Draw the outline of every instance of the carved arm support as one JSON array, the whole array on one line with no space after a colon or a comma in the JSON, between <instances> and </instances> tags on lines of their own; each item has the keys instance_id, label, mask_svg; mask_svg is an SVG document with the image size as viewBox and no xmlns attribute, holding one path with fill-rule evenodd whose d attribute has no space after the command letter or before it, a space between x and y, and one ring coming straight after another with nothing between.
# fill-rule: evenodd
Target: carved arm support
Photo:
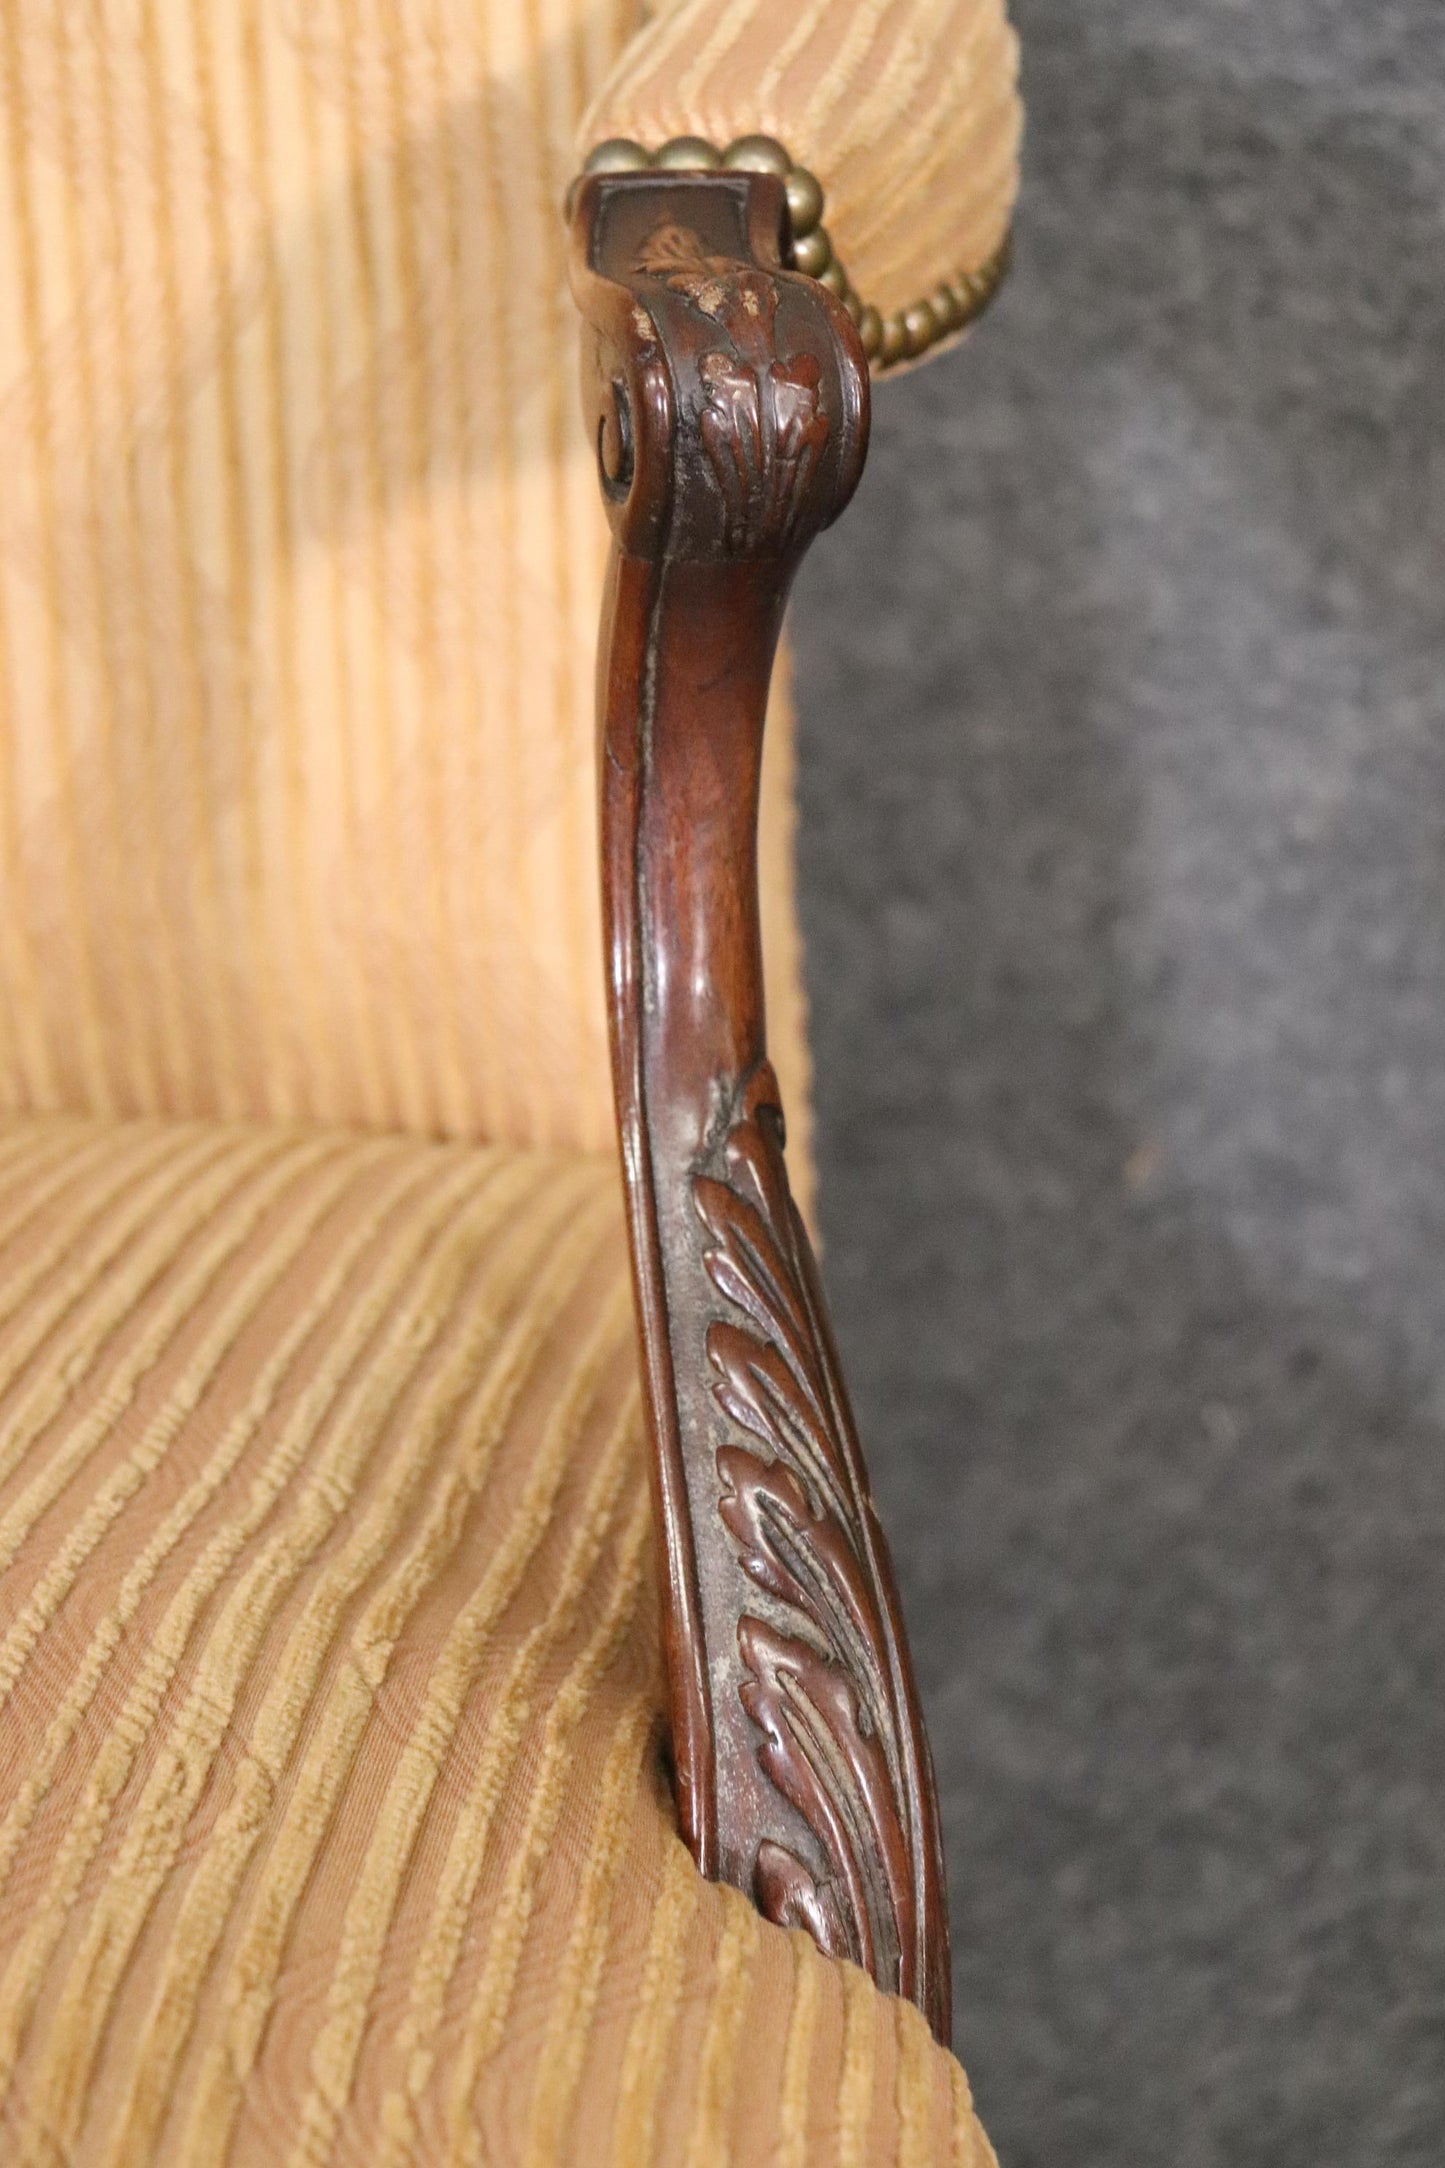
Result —
<instances>
[{"instance_id":1,"label":"carved arm support","mask_svg":"<svg viewBox=\"0 0 1445 2168\"><path fill-rule=\"evenodd\" d=\"M846 506L864 464L868 421L867 364L849 317L825 286L789 268L786 196L770 175L598 174L582 182L575 207L574 288L584 316L584 399L614 533L598 664L604 927L612 1052L659 1526L675 1781L681 1828L703 1872L749 1891L768 1918L808 1929L825 1951L860 1962L883 1987L915 1999L942 2040L950 2031L946 1920L935 1792L895 1591L807 1237L787 1187L782 1106L766 1052L755 836L763 725L774 652L790 581L807 543Z\"/></svg>"}]
</instances>

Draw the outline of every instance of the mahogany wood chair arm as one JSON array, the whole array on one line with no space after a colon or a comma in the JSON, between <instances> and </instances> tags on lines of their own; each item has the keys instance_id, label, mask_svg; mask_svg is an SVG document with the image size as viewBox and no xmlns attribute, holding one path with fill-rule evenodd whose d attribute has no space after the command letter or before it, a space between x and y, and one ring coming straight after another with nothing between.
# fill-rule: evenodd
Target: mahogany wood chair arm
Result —
<instances>
[{"instance_id":1,"label":"mahogany wood chair arm","mask_svg":"<svg viewBox=\"0 0 1445 2168\"><path fill-rule=\"evenodd\" d=\"M826 1952L858 1961L884 1987L914 1999L944 2042L951 2024L946 1914L935 1787L894 1586L806 1232L788 1191L782 1106L766 1050L756 856L761 747L770 673L788 588L806 545L848 504L865 460L869 406L867 362L849 316L827 287L791 268L785 189L770 175L651 172L586 177L574 203L573 282L584 319L584 398L614 536L599 657L599 754L606 961L613 1066L658 1518L675 1787L682 1830L703 1872L749 1892L769 1919L807 1929Z\"/></svg>"}]
</instances>

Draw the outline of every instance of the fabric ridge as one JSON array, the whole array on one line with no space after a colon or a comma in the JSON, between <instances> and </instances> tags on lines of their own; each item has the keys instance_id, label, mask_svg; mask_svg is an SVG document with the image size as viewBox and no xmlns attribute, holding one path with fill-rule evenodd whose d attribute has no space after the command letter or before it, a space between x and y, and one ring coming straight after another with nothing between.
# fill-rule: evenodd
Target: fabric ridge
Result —
<instances>
[{"instance_id":1,"label":"fabric ridge","mask_svg":"<svg viewBox=\"0 0 1445 2168\"><path fill-rule=\"evenodd\" d=\"M57 1119L0 1128L0 2151L8 2161L272 2168L304 2163L891 2163L990 2163L961 2075L913 2010L698 1877L676 1834L662 1770L651 1534L618 1186L610 1161L301 1129Z\"/></svg>"}]
</instances>

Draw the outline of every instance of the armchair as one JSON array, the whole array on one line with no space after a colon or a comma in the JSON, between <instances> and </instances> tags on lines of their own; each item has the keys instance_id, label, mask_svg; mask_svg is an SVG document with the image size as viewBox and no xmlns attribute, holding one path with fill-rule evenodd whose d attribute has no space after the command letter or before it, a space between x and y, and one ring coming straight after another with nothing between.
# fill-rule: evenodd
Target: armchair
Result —
<instances>
[{"instance_id":1,"label":"armchair","mask_svg":"<svg viewBox=\"0 0 1445 2168\"><path fill-rule=\"evenodd\" d=\"M790 11L688 0L639 23L629 2L103 0L75 12L0 0L0 446L0 1740L0 2157L24 2163L989 2161L949 2040L947 1953L936 1810L900 1617L806 1237L806 1073L788 873L789 713L771 675L789 579L809 539L847 504L865 456L870 381L957 337L999 277L1018 137L1012 39L995 0L827 0Z\"/></svg>"}]
</instances>

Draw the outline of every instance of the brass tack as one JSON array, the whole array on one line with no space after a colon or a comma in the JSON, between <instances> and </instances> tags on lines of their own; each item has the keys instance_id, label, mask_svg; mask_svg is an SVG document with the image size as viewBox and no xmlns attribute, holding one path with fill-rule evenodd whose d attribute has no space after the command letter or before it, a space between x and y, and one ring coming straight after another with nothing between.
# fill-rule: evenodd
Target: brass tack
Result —
<instances>
[{"instance_id":1,"label":"brass tack","mask_svg":"<svg viewBox=\"0 0 1445 2168\"><path fill-rule=\"evenodd\" d=\"M914 356L920 354L938 338L939 327L933 310L928 302L916 302L901 313L908 354Z\"/></svg>"},{"instance_id":2,"label":"brass tack","mask_svg":"<svg viewBox=\"0 0 1445 2168\"><path fill-rule=\"evenodd\" d=\"M730 170L771 173L785 179L792 168L792 162L781 144L769 136L758 134L736 139L722 154L722 165Z\"/></svg>"},{"instance_id":3,"label":"brass tack","mask_svg":"<svg viewBox=\"0 0 1445 2168\"><path fill-rule=\"evenodd\" d=\"M832 258L818 276L821 282L841 300L847 289L847 281L846 274L836 258Z\"/></svg>"},{"instance_id":4,"label":"brass tack","mask_svg":"<svg viewBox=\"0 0 1445 2168\"><path fill-rule=\"evenodd\" d=\"M585 170L589 173L614 173L644 170L650 164L649 153L639 144L627 138L611 138L595 146L586 159Z\"/></svg>"},{"instance_id":5,"label":"brass tack","mask_svg":"<svg viewBox=\"0 0 1445 2168\"><path fill-rule=\"evenodd\" d=\"M854 290L845 280L844 287L840 295L843 306L855 327L859 327L864 313L863 304Z\"/></svg>"},{"instance_id":6,"label":"brass tack","mask_svg":"<svg viewBox=\"0 0 1445 2168\"><path fill-rule=\"evenodd\" d=\"M860 338L865 353L870 359L879 354L883 339L883 320L877 308L871 305L864 305L861 310L858 322Z\"/></svg>"},{"instance_id":7,"label":"brass tack","mask_svg":"<svg viewBox=\"0 0 1445 2168\"><path fill-rule=\"evenodd\" d=\"M786 192L795 239L813 230L821 222L824 208L824 194L820 183L812 173L803 168L791 168L786 177Z\"/></svg>"},{"instance_id":8,"label":"brass tack","mask_svg":"<svg viewBox=\"0 0 1445 2168\"><path fill-rule=\"evenodd\" d=\"M816 278L820 278L832 260L831 242L825 229L819 225L810 232L794 239L794 259L797 269Z\"/></svg>"},{"instance_id":9,"label":"brass tack","mask_svg":"<svg viewBox=\"0 0 1445 2168\"><path fill-rule=\"evenodd\" d=\"M904 358L908 351L908 340L901 312L892 312L882 320L882 331L878 356L885 366Z\"/></svg>"},{"instance_id":10,"label":"brass tack","mask_svg":"<svg viewBox=\"0 0 1445 2168\"><path fill-rule=\"evenodd\" d=\"M953 287L944 282L932 295L930 304L941 330L957 329L963 322L965 311L962 299Z\"/></svg>"},{"instance_id":11,"label":"brass tack","mask_svg":"<svg viewBox=\"0 0 1445 2168\"><path fill-rule=\"evenodd\" d=\"M652 163L655 168L668 171L704 171L715 170L721 162L720 154L715 146L698 136L681 136L668 141L653 156Z\"/></svg>"}]
</instances>

